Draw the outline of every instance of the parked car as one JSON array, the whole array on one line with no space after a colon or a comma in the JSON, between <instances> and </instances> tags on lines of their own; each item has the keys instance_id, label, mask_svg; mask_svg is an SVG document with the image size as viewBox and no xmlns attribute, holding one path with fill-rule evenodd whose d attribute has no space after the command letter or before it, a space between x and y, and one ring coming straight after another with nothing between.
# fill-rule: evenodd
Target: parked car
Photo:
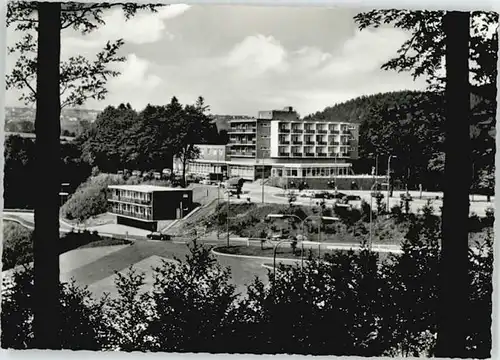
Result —
<instances>
[{"instance_id":1,"label":"parked car","mask_svg":"<svg viewBox=\"0 0 500 360\"><path fill-rule=\"evenodd\" d=\"M166 168L162 170L162 175L166 177L167 177L171 176L172 172L171 169L167 168Z\"/></svg>"},{"instance_id":2,"label":"parked car","mask_svg":"<svg viewBox=\"0 0 500 360\"><path fill-rule=\"evenodd\" d=\"M328 198L331 199L341 199L345 197L347 195L345 194L337 191L333 191L328 193Z\"/></svg>"},{"instance_id":3,"label":"parked car","mask_svg":"<svg viewBox=\"0 0 500 360\"><path fill-rule=\"evenodd\" d=\"M170 235L159 233L161 232L152 232L148 234L147 233L147 238L153 240L165 240L163 241L169 240L171 239Z\"/></svg>"},{"instance_id":4,"label":"parked car","mask_svg":"<svg viewBox=\"0 0 500 360\"><path fill-rule=\"evenodd\" d=\"M347 201L357 201L361 200L361 197L357 195L347 195L343 198Z\"/></svg>"},{"instance_id":5,"label":"parked car","mask_svg":"<svg viewBox=\"0 0 500 360\"><path fill-rule=\"evenodd\" d=\"M324 199L328 198L329 195L328 192L324 191L322 192L318 192L314 194L314 198Z\"/></svg>"},{"instance_id":6,"label":"parked car","mask_svg":"<svg viewBox=\"0 0 500 360\"><path fill-rule=\"evenodd\" d=\"M142 172L138 170L134 170L133 172L132 170L132 176L141 176Z\"/></svg>"}]
</instances>

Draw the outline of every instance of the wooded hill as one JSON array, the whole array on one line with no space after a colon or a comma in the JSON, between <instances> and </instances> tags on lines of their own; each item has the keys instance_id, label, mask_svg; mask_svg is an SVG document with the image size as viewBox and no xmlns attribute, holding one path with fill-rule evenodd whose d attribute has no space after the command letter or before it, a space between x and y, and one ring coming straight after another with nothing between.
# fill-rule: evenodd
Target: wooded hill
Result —
<instances>
[{"instance_id":1,"label":"wooded hill","mask_svg":"<svg viewBox=\"0 0 500 360\"><path fill-rule=\"evenodd\" d=\"M397 91L360 97L328 107L321 111L308 115L303 119L314 120L342 121L360 124L359 154L360 159L354 163L355 171L364 173L370 172L377 156L379 160L379 173L386 173L388 155L397 155L391 161L392 177L407 184L411 188L417 188L419 183L430 189L439 189L444 167L444 97L442 93L436 92L408 91ZM473 187L477 192L493 192L495 141L495 113L496 103L486 99L494 99L493 94L479 96L481 88L476 88L471 96L471 105L472 109L471 128L472 147L471 152L473 168L463 170L473 172Z\"/></svg>"}]
</instances>

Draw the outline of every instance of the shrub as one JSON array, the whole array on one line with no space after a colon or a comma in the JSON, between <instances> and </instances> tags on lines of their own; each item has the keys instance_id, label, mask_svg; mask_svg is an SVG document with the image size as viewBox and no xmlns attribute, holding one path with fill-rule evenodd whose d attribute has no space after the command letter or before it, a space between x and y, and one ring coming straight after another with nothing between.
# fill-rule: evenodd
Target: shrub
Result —
<instances>
[{"instance_id":1,"label":"shrub","mask_svg":"<svg viewBox=\"0 0 500 360\"><path fill-rule=\"evenodd\" d=\"M103 213L108 210L107 193L107 189L108 185L124 184L125 182L120 175L104 174L100 174L90 178L78 187L74 194L71 195L66 203L62 206L61 211L62 216L70 220L74 220L83 221L89 218Z\"/></svg>"},{"instance_id":2,"label":"shrub","mask_svg":"<svg viewBox=\"0 0 500 360\"><path fill-rule=\"evenodd\" d=\"M60 311L61 327L59 332L60 348L76 350L99 350L103 348L107 339L100 336L107 331L103 326L103 307L107 300L106 297L99 301L95 301L88 290L77 287L74 283L60 285ZM4 278L2 289L1 336L2 348L25 349L33 348L34 340L32 324L33 320L32 304L33 298L33 269L30 265L23 269L14 272L10 278Z\"/></svg>"},{"instance_id":3,"label":"shrub","mask_svg":"<svg viewBox=\"0 0 500 360\"><path fill-rule=\"evenodd\" d=\"M311 252L303 268L298 264L291 266L279 265L275 277L269 272L269 287L257 278L249 285L245 295L237 299L236 287L230 283L230 272L218 264L208 248L193 242L186 260L164 264L154 270L154 282L152 291L143 291L144 275L131 269L116 279L119 298L112 300L105 298L96 302L87 290L68 284L61 285L61 305L62 325L60 333L61 348L99 350L250 353L265 354L285 353L319 355L398 356L432 356L436 336L439 262L440 218L434 215L431 208L425 206L422 214L411 219L402 249L404 253L393 255L381 265L378 255L367 250L335 252L324 256L324 261L313 260ZM487 241L470 252L470 300L468 311L467 355L472 358L488 358L491 350L492 236L490 232ZM12 282L5 281L2 290L2 347L23 349L33 347L32 310L33 272L29 269L14 273Z\"/></svg>"},{"instance_id":4,"label":"shrub","mask_svg":"<svg viewBox=\"0 0 500 360\"><path fill-rule=\"evenodd\" d=\"M378 214L382 214L386 212L386 205L384 201L383 203L384 197L385 196L381 193L379 191L375 197L376 201L377 211Z\"/></svg>"},{"instance_id":5,"label":"shrub","mask_svg":"<svg viewBox=\"0 0 500 360\"><path fill-rule=\"evenodd\" d=\"M21 264L30 263L33 259L33 232L14 222L10 221L4 221L3 232L3 252L2 254L3 270L7 270Z\"/></svg>"}]
</instances>

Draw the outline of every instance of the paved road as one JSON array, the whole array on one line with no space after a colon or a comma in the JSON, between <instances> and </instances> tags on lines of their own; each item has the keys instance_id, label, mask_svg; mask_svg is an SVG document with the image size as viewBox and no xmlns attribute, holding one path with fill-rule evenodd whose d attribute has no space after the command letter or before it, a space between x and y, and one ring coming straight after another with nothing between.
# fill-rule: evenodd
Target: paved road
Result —
<instances>
[{"instance_id":1,"label":"paved road","mask_svg":"<svg viewBox=\"0 0 500 360\"><path fill-rule=\"evenodd\" d=\"M129 246L123 247L116 251L108 253L101 257L86 263L82 266L62 274L62 281L68 281L73 278L80 285L91 285L113 276L116 272L120 272L153 256L158 256L165 259L172 259L177 258L183 260L189 252L187 244L183 244L170 242L150 241L137 241ZM231 282L237 286L237 290L242 293L245 291L245 285L251 282L255 276L259 276L262 280L267 281L267 270L261 265L266 261L253 259L239 259L227 257L217 257L218 262L222 265L231 269ZM79 256L78 250L74 250L74 256ZM152 269L142 269L146 271ZM100 294L102 289L98 289ZM86 256L83 252L81 255Z\"/></svg>"}]
</instances>

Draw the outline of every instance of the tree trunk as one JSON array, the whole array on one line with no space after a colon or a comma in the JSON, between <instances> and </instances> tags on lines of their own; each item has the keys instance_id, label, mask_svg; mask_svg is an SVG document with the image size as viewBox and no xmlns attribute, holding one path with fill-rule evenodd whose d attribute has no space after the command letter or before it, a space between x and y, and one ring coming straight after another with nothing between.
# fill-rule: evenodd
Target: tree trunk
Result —
<instances>
[{"instance_id":1,"label":"tree trunk","mask_svg":"<svg viewBox=\"0 0 500 360\"><path fill-rule=\"evenodd\" d=\"M182 159L182 186L185 187L186 187L186 166L187 158L185 154Z\"/></svg>"},{"instance_id":2,"label":"tree trunk","mask_svg":"<svg viewBox=\"0 0 500 360\"><path fill-rule=\"evenodd\" d=\"M436 357L466 357L465 351L466 323L468 308L468 235L469 191L471 183L470 168L470 137L469 132L470 114L469 53L470 14L466 12L447 12L442 22L446 39L446 70L445 109L446 113L445 126L445 168L443 188L444 192L442 220L442 241L440 279L440 291L438 315L438 332Z\"/></svg>"},{"instance_id":3,"label":"tree trunk","mask_svg":"<svg viewBox=\"0 0 500 360\"><path fill-rule=\"evenodd\" d=\"M60 324L59 297L59 204L60 176L60 98L59 90L60 42L60 19L61 3L41 2L37 4L39 21L38 30L37 79L36 116L35 121L36 145L35 166L39 175L36 180L38 189L35 204L34 255L34 303L33 301L35 347L42 349L58 349Z\"/></svg>"}]
</instances>

